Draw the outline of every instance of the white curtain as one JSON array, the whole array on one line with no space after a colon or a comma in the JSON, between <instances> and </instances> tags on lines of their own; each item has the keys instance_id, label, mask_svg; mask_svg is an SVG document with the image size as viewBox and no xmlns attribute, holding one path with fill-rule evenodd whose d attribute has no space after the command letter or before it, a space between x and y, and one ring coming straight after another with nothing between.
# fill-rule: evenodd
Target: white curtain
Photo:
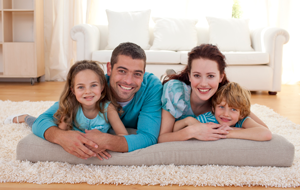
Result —
<instances>
[{"instance_id":1,"label":"white curtain","mask_svg":"<svg viewBox=\"0 0 300 190\"><path fill-rule=\"evenodd\" d=\"M50 81L64 81L70 66L76 59L76 48L75 44L70 37L70 30L74 25L84 23L85 19L84 0L44 0L44 42L45 48L45 80Z\"/></svg>"},{"instance_id":2,"label":"white curtain","mask_svg":"<svg viewBox=\"0 0 300 190\"><path fill-rule=\"evenodd\" d=\"M288 31L290 38L289 42L283 46L283 61L282 84L294 84L300 81L300 60L298 57L299 52L300 36L299 18L300 18L300 0L240 0L241 7L243 12L241 17L250 19L250 26L251 28L267 26L273 26L282 28Z\"/></svg>"}]
</instances>

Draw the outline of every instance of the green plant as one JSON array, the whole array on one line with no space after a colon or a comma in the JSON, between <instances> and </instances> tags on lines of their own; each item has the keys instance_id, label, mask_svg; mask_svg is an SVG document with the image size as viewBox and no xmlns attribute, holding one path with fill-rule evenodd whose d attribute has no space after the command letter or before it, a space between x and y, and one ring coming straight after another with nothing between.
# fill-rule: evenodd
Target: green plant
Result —
<instances>
[{"instance_id":1,"label":"green plant","mask_svg":"<svg viewBox=\"0 0 300 190\"><path fill-rule=\"evenodd\" d=\"M242 11L239 0L233 0L234 4L233 2L232 13L232 18L241 18L242 14Z\"/></svg>"}]
</instances>

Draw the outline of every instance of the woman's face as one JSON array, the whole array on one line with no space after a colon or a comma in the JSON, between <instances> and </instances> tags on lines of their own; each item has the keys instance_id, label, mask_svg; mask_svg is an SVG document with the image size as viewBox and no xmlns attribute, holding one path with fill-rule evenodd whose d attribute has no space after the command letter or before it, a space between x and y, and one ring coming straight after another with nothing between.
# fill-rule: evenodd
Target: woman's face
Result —
<instances>
[{"instance_id":1,"label":"woman's face","mask_svg":"<svg viewBox=\"0 0 300 190\"><path fill-rule=\"evenodd\" d=\"M189 75L189 79L191 83L192 92L192 96L198 100L200 102L209 100L216 92L218 88L219 84L222 80L224 76L224 74L220 75L220 71L219 71L217 62L212 60L200 58L192 61L191 67L191 71Z\"/></svg>"}]
</instances>

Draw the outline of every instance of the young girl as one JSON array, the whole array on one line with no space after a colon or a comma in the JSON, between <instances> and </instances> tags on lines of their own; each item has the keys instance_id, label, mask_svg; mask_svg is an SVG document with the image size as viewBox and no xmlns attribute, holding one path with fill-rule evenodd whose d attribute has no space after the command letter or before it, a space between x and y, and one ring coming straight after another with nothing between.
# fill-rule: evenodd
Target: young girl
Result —
<instances>
[{"instance_id":1,"label":"young girl","mask_svg":"<svg viewBox=\"0 0 300 190\"><path fill-rule=\"evenodd\" d=\"M246 129L244 130L234 130L230 131L226 138L236 138L253 140L262 141L271 140L273 134L267 128L259 124L249 117L251 104L250 101L250 93L246 90L242 88L239 84L234 82L230 82L219 88L215 95L212 98L212 112L208 112L200 115L195 118L190 117L180 120L175 123L173 131L177 131L185 127L199 122L204 123L208 123L210 122L228 126L233 127L232 129Z\"/></svg>"},{"instance_id":2,"label":"young girl","mask_svg":"<svg viewBox=\"0 0 300 190\"><path fill-rule=\"evenodd\" d=\"M128 135L127 131L119 117L117 110L121 108L112 97L107 84L103 70L99 66L96 62L84 60L76 63L70 68L64 89L61 95L59 103L59 108L54 115L59 128L65 130L78 130L83 132L87 130L97 129L104 133L107 133L111 125L117 135Z\"/></svg>"}]
</instances>

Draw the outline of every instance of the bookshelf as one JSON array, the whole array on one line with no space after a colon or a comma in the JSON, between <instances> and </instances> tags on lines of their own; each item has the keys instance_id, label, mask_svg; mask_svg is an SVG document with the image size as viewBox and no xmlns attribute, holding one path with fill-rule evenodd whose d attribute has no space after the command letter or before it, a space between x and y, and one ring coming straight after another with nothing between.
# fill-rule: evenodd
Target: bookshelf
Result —
<instances>
[{"instance_id":1,"label":"bookshelf","mask_svg":"<svg viewBox=\"0 0 300 190\"><path fill-rule=\"evenodd\" d=\"M38 79L45 74L44 63L44 50L43 7L43 0L0 0L0 78L30 78L33 86L35 79Z\"/></svg>"}]
</instances>

